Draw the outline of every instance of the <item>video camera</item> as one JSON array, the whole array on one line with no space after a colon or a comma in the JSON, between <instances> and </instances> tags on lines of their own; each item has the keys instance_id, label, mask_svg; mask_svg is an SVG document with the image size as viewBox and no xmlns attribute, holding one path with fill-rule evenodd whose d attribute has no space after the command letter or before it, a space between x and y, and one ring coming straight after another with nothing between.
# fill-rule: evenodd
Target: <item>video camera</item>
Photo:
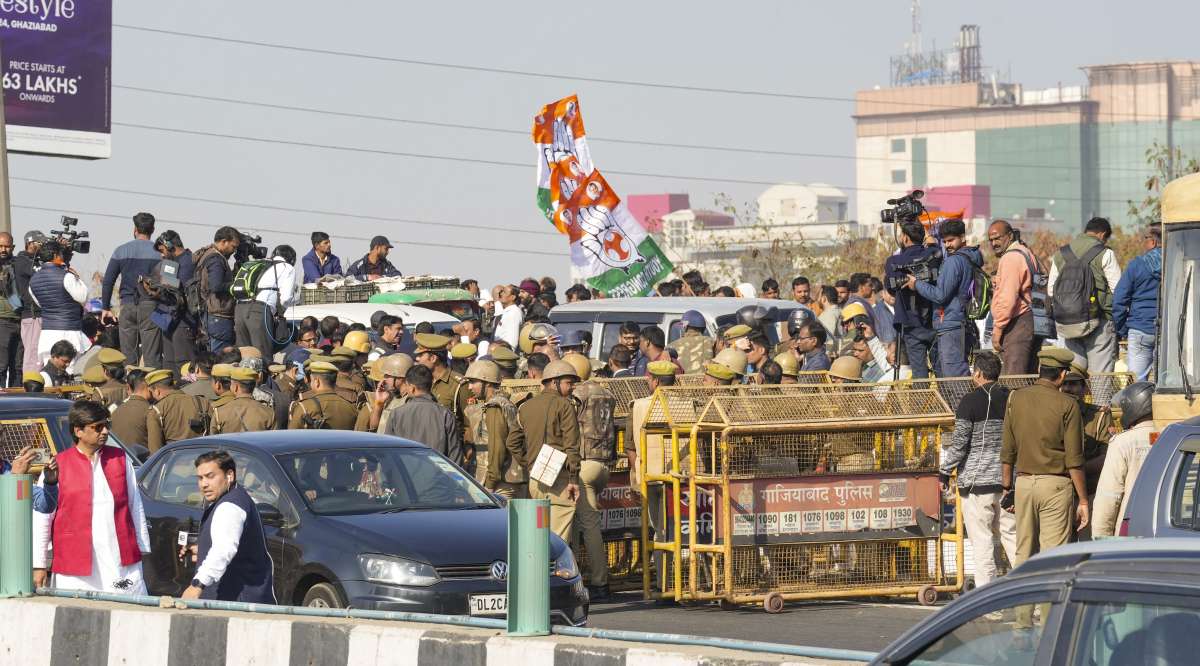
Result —
<instances>
[{"instance_id":1,"label":"video camera","mask_svg":"<svg viewBox=\"0 0 1200 666\"><path fill-rule=\"evenodd\" d=\"M248 261L266 259L268 251L266 247L261 245L262 239L260 235L252 234L239 230L239 244L235 254L235 266L239 265Z\"/></svg>"},{"instance_id":2,"label":"video camera","mask_svg":"<svg viewBox=\"0 0 1200 666\"><path fill-rule=\"evenodd\" d=\"M913 190L910 194L894 199L890 199L886 202L891 208L881 210L880 214L882 223L901 223L919 218L926 210L921 201L924 195L923 190Z\"/></svg>"},{"instance_id":3,"label":"video camera","mask_svg":"<svg viewBox=\"0 0 1200 666\"><path fill-rule=\"evenodd\" d=\"M940 253L932 253L924 258L910 263L895 266L896 270L908 276L913 276L918 282L936 283L942 262L942 257ZM885 276L885 287L894 292L898 291L905 286L907 279L890 276Z\"/></svg>"},{"instance_id":4,"label":"video camera","mask_svg":"<svg viewBox=\"0 0 1200 666\"><path fill-rule=\"evenodd\" d=\"M78 224L78 219L63 215L60 221L63 228L49 231L47 242L43 243L37 255L37 260L42 263L53 261L56 255L62 253L64 263L69 263L74 253L90 253L90 247L89 232L74 229Z\"/></svg>"}]
</instances>

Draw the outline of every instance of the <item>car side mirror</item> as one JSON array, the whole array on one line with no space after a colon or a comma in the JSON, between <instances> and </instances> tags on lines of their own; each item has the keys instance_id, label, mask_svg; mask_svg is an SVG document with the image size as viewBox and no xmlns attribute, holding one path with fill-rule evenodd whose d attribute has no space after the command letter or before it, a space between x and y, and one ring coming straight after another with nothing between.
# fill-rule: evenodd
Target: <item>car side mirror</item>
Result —
<instances>
[{"instance_id":1,"label":"car side mirror","mask_svg":"<svg viewBox=\"0 0 1200 666\"><path fill-rule=\"evenodd\" d=\"M281 511L276 507L272 505L264 503L257 503L256 506L259 513L260 519L263 524L278 527L283 527L285 523L284 517Z\"/></svg>"},{"instance_id":2,"label":"car side mirror","mask_svg":"<svg viewBox=\"0 0 1200 666\"><path fill-rule=\"evenodd\" d=\"M502 507L506 507L508 503L508 499L504 496L497 493L491 493L494 500Z\"/></svg>"}]
</instances>

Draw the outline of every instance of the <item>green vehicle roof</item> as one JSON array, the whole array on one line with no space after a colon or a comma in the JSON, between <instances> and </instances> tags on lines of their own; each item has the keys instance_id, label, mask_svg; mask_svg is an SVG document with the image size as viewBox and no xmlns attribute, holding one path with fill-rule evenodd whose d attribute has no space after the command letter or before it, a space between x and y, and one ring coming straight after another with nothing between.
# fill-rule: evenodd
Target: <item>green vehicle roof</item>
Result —
<instances>
[{"instance_id":1,"label":"green vehicle roof","mask_svg":"<svg viewBox=\"0 0 1200 666\"><path fill-rule=\"evenodd\" d=\"M374 294L369 298L368 303L391 304L414 304L443 301L475 301L474 296L467 290L455 288L435 288L433 289L414 289L395 292Z\"/></svg>"}]
</instances>

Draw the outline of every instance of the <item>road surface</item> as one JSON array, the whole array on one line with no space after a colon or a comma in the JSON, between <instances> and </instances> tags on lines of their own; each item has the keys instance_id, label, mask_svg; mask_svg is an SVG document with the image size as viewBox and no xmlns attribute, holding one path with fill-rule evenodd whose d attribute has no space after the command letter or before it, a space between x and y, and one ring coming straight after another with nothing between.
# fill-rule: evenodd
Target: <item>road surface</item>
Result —
<instances>
[{"instance_id":1,"label":"road surface","mask_svg":"<svg viewBox=\"0 0 1200 666\"><path fill-rule=\"evenodd\" d=\"M673 633L846 649L879 651L907 629L931 614L938 607L923 607L915 603L884 603L831 601L817 602L790 602L781 614L769 615L757 605L726 611L715 605L680 606L657 606L652 602L643 601L639 592L614 594L612 603L592 604L589 627L649 632Z\"/></svg>"}]
</instances>

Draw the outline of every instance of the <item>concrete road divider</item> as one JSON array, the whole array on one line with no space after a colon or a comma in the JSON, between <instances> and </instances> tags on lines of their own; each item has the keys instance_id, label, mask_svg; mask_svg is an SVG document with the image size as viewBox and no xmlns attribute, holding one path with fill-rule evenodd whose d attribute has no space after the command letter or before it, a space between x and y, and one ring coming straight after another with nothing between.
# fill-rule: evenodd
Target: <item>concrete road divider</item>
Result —
<instances>
[{"instance_id":1,"label":"concrete road divider","mask_svg":"<svg viewBox=\"0 0 1200 666\"><path fill-rule=\"evenodd\" d=\"M561 636L526 638L507 637L497 630L427 624L150 607L76 599L40 597L0 601L0 663L24 666L90 665L101 666L169 665L174 666L288 666L298 664L317 666L410 666L414 665L495 666L518 664L522 666L663 666L813 664L850 664L862 662L822 660L702 647L652 644Z\"/></svg>"}]
</instances>

